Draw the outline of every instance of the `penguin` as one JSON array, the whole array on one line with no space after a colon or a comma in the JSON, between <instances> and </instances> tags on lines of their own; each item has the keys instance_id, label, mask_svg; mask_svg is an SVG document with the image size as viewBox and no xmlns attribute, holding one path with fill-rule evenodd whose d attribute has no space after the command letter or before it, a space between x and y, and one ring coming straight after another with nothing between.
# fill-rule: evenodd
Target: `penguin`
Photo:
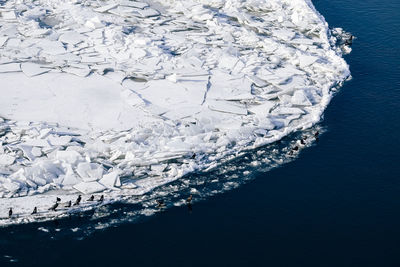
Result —
<instances>
[{"instance_id":1,"label":"penguin","mask_svg":"<svg viewBox=\"0 0 400 267\"><path fill-rule=\"evenodd\" d=\"M60 202L61 200L61 198L57 197L56 200L56 202Z\"/></svg>"},{"instance_id":2,"label":"penguin","mask_svg":"<svg viewBox=\"0 0 400 267\"><path fill-rule=\"evenodd\" d=\"M191 194L186 200L187 205L188 204L191 204L191 202L193 198L193 197Z\"/></svg>"},{"instance_id":3,"label":"penguin","mask_svg":"<svg viewBox=\"0 0 400 267\"><path fill-rule=\"evenodd\" d=\"M160 208L165 206L165 205L164 201L160 200L156 200L157 204L158 204L157 207Z\"/></svg>"},{"instance_id":4,"label":"penguin","mask_svg":"<svg viewBox=\"0 0 400 267\"><path fill-rule=\"evenodd\" d=\"M319 131L315 132L314 137L317 139L319 136L319 132L317 132Z\"/></svg>"},{"instance_id":5,"label":"penguin","mask_svg":"<svg viewBox=\"0 0 400 267\"><path fill-rule=\"evenodd\" d=\"M65 206L66 207L71 207L72 203L71 199L70 202L69 200Z\"/></svg>"},{"instance_id":6,"label":"penguin","mask_svg":"<svg viewBox=\"0 0 400 267\"><path fill-rule=\"evenodd\" d=\"M192 157L191 155L191 159L195 159L196 157L196 153L193 153Z\"/></svg>"},{"instance_id":7,"label":"penguin","mask_svg":"<svg viewBox=\"0 0 400 267\"><path fill-rule=\"evenodd\" d=\"M59 204L58 205L58 200L53 206L48 209L48 210L55 211L56 211L57 208Z\"/></svg>"},{"instance_id":8,"label":"penguin","mask_svg":"<svg viewBox=\"0 0 400 267\"><path fill-rule=\"evenodd\" d=\"M298 145L297 147L296 145L293 149L293 151L298 151L299 149Z\"/></svg>"},{"instance_id":9,"label":"penguin","mask_svg":"<svg viewBox=\"0 0 400 267\"><path fill-rule=\"evenodd\" d=\"M12 208L10 208L8 213L8 217L11 218L13 214L13 212Z\"/></svg>"},{"instance_id":10,"label":"penguin","mask_svg":"<svg viewBox=\"0 0 400 267\"><path fill-rule=\"evenodd\" d=\"M92 196L86 201L94 201L94 195L90 195Z\"/></svg>"},{"instance_id":11,"label":"penguin","mask_svg":"<svg viewBox=\"0 0 400 267\"><path fill-rule=\"evenodd\" d=\"M31 215L37 214L37 207L34 207L33 211L32 211Z\"/></svg>"},{"instance_id":12,"label":"penguin","mask_svg":"<svg viewBox=\"0 0 400 267\"><path fill-rule=\"evenodd\" d=\"M103 202L104 198L104 195L101 195L99 200L98 201L99 203Z\"/></svg>"},{"instance_id":13,"label":"penguin","mask_svg":"<svg viewBox=\"0 0 400 267\"><path fill-rule=\"evenodd\" d=\"M305 142L302 138L300 141L301 145L303 145L304 147L305 143Z\"/></svg>"},{"instance_id":14,"label":"penguin","mask_svg":"<svg viewBox=\"0 0 400 267\"><path fill-rule=\"evenodd\" d=\"M79 195L74 204L74 206L79 205L81 200L81 195Z\"/></svg>"},{"instance_id":15,"label":"penguin","mask_svg":"<svg viewBox=\"0 0 400 267\"><path fill-rule=\"evenodd\" d=\"M350 38L345 41L345 45L350 46L352 45L354 38L353 34L352 36L351 34Z\"/></svg>"}]
</instances>

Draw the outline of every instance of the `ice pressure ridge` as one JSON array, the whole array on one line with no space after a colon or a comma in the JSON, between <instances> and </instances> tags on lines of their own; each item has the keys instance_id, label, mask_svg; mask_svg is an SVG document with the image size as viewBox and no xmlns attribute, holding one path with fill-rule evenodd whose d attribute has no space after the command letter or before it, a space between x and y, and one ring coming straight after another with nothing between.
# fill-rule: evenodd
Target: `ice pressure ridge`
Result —
<instances>
[{"instance_id":1,"label":"ice pressure ridge","mask_svg":"<svg viewBox=\"0 0 400 267\"><path fill-rule=\"evenodd\" d=\"M323 17L318 14L309 0L231 1L214 0L180 1L61 1L0 1L0 117L0 181L0 214L6 214L6 198L26 203L26 214L30 213L34 200L46 198L54 192L67 195L107 192L111 195L140 195L193 171L210 169L243 151L271 143L296 130L307 128L318 122L332 95L332 89L349 77L349 70Z\"/></svg>"}]
</instances>

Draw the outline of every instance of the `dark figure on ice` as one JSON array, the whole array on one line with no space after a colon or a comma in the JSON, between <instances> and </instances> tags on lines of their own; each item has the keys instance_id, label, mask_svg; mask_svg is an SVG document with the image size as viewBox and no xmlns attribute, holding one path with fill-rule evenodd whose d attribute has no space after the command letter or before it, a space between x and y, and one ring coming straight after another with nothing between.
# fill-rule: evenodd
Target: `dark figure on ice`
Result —
<instances>
[{"instance_id":1,"label":"dark figure on ice","mask_svg":"<svg viewBox=\"0 0 400 267\"><path fill-rule=\"evenodd\" d=\"M9 218L11 218L13 213L12 207L11 209L10 207L8 214Z\"/></svg>"},{"instance_id":2,"label":"dark figure on ice","mask_svg":"<svg viewBox=\"0 0 400 267\"><path fill-rule=\"evenodd\" d=\"M98 201L99 203L103 202L104 198L104 195L101 195L99 200Z\"/></svg>"},{"instance_id":3,"label":"dark figure on ice","mask_svg":"<svg viewBox=\"0 0 400 267\"><path fill-rule=\"evenodd\" d=\"M189 206L191 204L193 197L191 194L186 200L186 202Z\"/></svg>"},{"instance_id":4,"label":"dark figure on ice","mask_svg":"<svg viewBox=\"0 0 400 267\"><path fill-rule=\"evenodd\" d=\"M56 202L60 202L61 200L61 198L57 197L56 200Z\"/></svg>"},{"instance_id":5,"label":"dark figure on ice","mask_svg":"<svg viewBox=\"0 0 400 267\"><path fill-rule=\"evenodd\" d=\"M74 204L74 206L79 205L81 200L81 195L79 195Z\"/></svg>"},{"instance_id":6,"label":"dark figure on ice","mask_svg":"<svg viewBox=\"0 0 400 267\"><path fill-rule=\"evenodd\" d=\"M56 202L53 206L49 208L49 210L53 211L57 211L56 210L59 204L57 200Z\"/></svg>"},{"instance_id":7,"label":"dark figure on ice","mask_svg":"<svg viewBox=\"0 0 400 267\"><path fill-rule=\"evenodd\" d=\"M164 201L160 200L156 200L157 204L158 204L157 207L160 208L165 206L165 205Z\"/></svg>"},{"instance_id":8,"label":"dark figure on ice","mask_svg":"<svg viewBox=\"0 0 400 267\"><path fill-rule=\"evenodd\" d=\"M94 195L90 195L92 196L86 201L94 201Z\"/></svg>"},{"instance_id":9,"label":"dark figure on ice","mask_svg":"<svg viewBox=\"0 0 400 267\"><path fill-rule=\"evenodd\" d=\"M71 207L72 203L71 199L70 202L69 200L65 206L66 207Z\"/></svg>"},{"instance_id":10,"label":"dark figure on ice","mask_svg":"<svg viewBox=\"0 0 400 267\"><path fill-rule=\"evenodd\" d=\"M37 214L37 207L34 207L33 211L32 211L31 215Z\"/></svg>"}]
</instances>

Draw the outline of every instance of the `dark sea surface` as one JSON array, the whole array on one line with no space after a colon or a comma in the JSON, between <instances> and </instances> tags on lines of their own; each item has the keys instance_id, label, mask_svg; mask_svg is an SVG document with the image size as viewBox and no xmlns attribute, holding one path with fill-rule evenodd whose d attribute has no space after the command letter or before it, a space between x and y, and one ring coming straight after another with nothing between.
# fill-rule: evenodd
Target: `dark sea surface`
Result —
<instances>
[{"instance_id":1,"label":"dark sea surface","mask_svg":"<svg viewBox=\"0 0 400 267\"><path fill-rule=\"evenodd\" d=\"M253 173L256 177L238 188L194 203L191 212L186 206L170 208L134 223L123 223L93 232L80 240L75 235L58 237L36 229L42 224L15 226L0 229L0 266L219 266L400 266L400 113L400 0L394 0L313 0L316 7L332 27L342 27L357 37L353 45L353 52L345 57L351 68L353 79L345 83L328 108L321 126L325 131L315 145L302 151L296 160L270 171ZM58 222L43 224L47 226Z\"/></svg>"}]
</instances>

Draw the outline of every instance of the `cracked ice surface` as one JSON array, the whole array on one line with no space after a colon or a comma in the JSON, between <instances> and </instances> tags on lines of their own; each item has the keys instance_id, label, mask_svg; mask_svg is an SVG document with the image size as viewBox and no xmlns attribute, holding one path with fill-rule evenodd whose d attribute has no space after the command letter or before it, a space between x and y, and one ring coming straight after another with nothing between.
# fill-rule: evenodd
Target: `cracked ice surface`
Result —
<instances>
[{"instance_id":1,"label":"cracked ice surface","mask_svg":"<svg viewBox=\"0 0 400 267\"><path fill-rule=\"evenodd\" d=\"M33 206L45 208L56 193L74 198L79 194L103 193L116 198L123 195L140 195L193 171L210 169L240 152L273 142L296 130L307 128L318 122L332 95L332 89L342 83L350 74L327 24L314 8L310 0L230 0L113 1L16 0L12 1L0 1L0 117L0 173L0 217L6 214L12 197L13 203L20 203L20 217L28 216Z\"/></svg>"}]
</instances>

